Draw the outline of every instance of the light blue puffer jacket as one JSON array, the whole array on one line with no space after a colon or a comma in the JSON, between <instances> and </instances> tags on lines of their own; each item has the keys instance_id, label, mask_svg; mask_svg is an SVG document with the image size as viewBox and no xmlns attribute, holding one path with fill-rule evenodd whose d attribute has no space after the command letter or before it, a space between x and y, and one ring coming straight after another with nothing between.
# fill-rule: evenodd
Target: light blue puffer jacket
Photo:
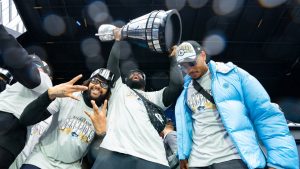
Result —
<instances>
[{"instance_id":1,"label":"light blue puffer jacket","mask_svg":"<svg viewBox=\"0 0 300 169\"><path fill-rule=\"evenodd\" d=\"M259 168L263 168L266 164L266 160L268 166L278 169L299 169L299 164L298 155L295 141L288 128L285 117L278 107L271 103L268 94L259 82L247 72L240 68L230 62L226 64L212 61L209 62L209 67L212 78L212 94L221 117L223 124L236 147L242 159L250 169ZM187 91L188 86L191 81L191 77L187 75L185 79L184 89L179 97L177 101L175 110L177 131L178 151L179 159L188 159L191 151L192 143L192 122L191 111L186 103ZM267 153L266 159L263 153L259 147L258 140L262 142L266 149Z\"/></svg>"}]
</instances>

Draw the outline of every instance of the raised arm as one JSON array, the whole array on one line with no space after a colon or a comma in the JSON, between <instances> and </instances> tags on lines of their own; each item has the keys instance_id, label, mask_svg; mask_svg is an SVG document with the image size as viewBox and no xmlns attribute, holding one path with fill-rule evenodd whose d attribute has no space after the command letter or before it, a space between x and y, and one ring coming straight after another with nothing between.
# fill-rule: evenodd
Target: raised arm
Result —
<instances>
[{"instance_id":1,"label":"raised arm","mask_svg":"<svg viewBox=\"0 0 300 169\"><path fill-rule=\"evenodd\" d=\"M48 91L46 91L36 99L26 106L20 118L20 123L25 126L28 126L36 124L46 119L51 116L51 114L47 109L47 108L50 104L53 101L49 98L48 93Z\"/></svg>"},{"instance_id":2,"label":"raised arm","mask_svg":"<svg viewBox=\"0 0 300 169\"><path fill-rule=\"evenodd\" d=\"M121 42L117 41L116 41L112 47L108 60L107 65L107 69L111 70L110 71L114 73L115 77L114 79L117 80L121 75L119 65L120 52Z\"/></svg>"},{"instance_id":3,"label":"raised arm","mask_svg":"<svg viewBox=\"0 0 300 169\"><path fill-rule=\"evenodd\" d=\"M175 56L176 47L173 47L172 50L173 50L171 54L170 55L170 73L169 75L170 79L169 84L165 89L163 93L163 102L166 107L169 106L176 101L181 92L183 88L183 76L180 69L179 69Z\"/></svg>"},{"instance_id":4,"label":"raised arm","mask_svg":"<svg viewBox=\"0 0 300 169\"><path fill-rule=\"evenodd\" d=\"M32 61L25 49L20 45L14 37L7 32L2 24L0 24L0 67L2 67L10 71L10 72L16 80L26 87L30 89L32 89L38 86L41 82L41 80L39 72L37 67Z\"/></svg>"},{"instance_id":5,"label":"raised arm","mask_svg":"<svg viewBox=\"0 0 300 169\"><path fill-rule=\"evenodd\" d=\"M72 93L87 90L87 87L85 86L78 85L74 85L75 82L79 80L82 76L83 75L79 75L74 78L68 82L60 84L50 88L36 99L26 106L20 118L20 123L26 126L32 125L44 120L54 113L50 113L46 108L50 105L53 100L59 97L69 97L78 100L78 98L74 97Z\"/></svg>"}]
</instances>

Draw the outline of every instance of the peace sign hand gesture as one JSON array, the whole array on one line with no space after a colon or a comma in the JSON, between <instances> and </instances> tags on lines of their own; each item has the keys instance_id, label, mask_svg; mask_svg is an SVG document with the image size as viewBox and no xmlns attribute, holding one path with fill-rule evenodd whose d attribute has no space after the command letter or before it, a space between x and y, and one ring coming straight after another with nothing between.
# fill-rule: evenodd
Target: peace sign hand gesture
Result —
<instances>
[{"instance_id":1,"label":"peace sign hand gesture","mask_svg":"<svg viewBox=\"0 0 300 169\"><path fill-rule=\"evenodd\" d=\"M94 100L91 100L91 102L93 106L93 113L85 112L87 114L91 120L93 124L97 135L101 135L101 136L105 134L106 132L106 123L107 105L107 100L104 101L101 111L99 113L99 109Z\"/></svg>"},{"instance_id":2,"label":"peace sign hand gesture","mask_svg":"<svg viewBox=\"0 0 300 169\"><path fill-rule=\"evenodd\" d=\"M74 85L82 76L83 75L78 75L68 82L57 85L49 88L48 91L48 95L51 100L53 100L58 97L68 97L72 98L76 100L80 100L74 96L73 95L74 92L84 91L88 89L88 87L81 85Z\"/></svg>"}]
</instances>

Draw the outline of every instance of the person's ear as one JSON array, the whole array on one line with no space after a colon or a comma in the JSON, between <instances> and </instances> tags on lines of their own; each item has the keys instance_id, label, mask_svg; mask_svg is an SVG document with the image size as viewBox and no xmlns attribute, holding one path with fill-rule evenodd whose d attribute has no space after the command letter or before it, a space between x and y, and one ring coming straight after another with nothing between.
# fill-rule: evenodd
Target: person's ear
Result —
<instances>
[{"instance_id":1,"label":"person's ear","mask_svg":"<svg viewBox=\"0 0 300 169\"><path fill-rule=\"evenodd\" d=\"M200 54L200 55L204 60L205 62L206 60L206 53L202 50Z\"/></svg>"}]
</instances>

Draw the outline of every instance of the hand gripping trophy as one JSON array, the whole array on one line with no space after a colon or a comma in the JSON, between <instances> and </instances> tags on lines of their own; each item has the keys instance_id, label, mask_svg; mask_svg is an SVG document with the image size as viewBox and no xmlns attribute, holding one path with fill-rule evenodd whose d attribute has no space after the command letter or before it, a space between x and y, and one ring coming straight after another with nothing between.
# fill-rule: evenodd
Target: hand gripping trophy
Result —
<instances>
[{"instance_id":1,"label":"hand gripping trophy","mask_svg":"<svg viewBox=\"0 0 300 169\"><path fill-rule=\"evenodd\" d=\"M161 52L166 52L170 50L172 46L176 45L180 43L182 31L182 27L180 15L179 15L178 11L173 9L168 11L158 10L152 11L152 12L132 20L121 28L116 27L113 25L108 24L104 24L99 27L97 35L101 41L122 40L127 40L136 43L141 46L150 48L153 51L163 53Z\"/></svg>"}]
</instances>

